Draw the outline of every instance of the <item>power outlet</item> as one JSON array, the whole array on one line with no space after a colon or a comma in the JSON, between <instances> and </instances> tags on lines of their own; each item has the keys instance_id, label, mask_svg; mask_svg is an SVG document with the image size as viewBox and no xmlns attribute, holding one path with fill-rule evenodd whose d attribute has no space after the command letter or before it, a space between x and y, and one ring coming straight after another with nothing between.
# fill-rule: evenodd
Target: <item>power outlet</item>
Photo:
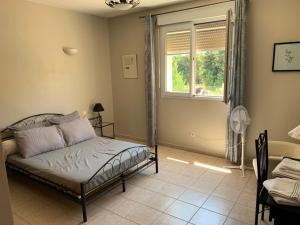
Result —
<instances>
[{"instance_id":1,"label":"power outlet","mask_svg":"<svg viewBox=\"0 0 300 225\"><path fill-rule=\"evenodd\" d=\"M190 132L190 136L193 138L197 137L196 136L196 133L194 132Z\"/></svg>"}]
</instances>

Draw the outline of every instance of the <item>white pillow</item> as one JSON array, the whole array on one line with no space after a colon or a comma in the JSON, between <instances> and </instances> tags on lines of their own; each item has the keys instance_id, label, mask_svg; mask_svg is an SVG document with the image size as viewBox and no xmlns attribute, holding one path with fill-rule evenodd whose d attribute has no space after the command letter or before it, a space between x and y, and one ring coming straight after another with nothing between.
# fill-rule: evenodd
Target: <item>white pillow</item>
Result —
<instances>
[{"instance_id":1,"label":"white pillow","mask_svg":"<svg viewBox=\"0 0 300 225\"><path fill-rule=\"evenodd\" d=\"M76 119L80 118L80 115L78 111L73 111L75 112L66 115L60 116L54 116L47 120L52 124L55 125L63 123L70 122Z\"/></svg>"},{"instance_id":2,"label":"white pillow","mask_svg":"<svg viewBox=\"0 0 300 225\"><path fill-rule=\"evenodd\" d=\"M72 121L71 122L63 123L57 126L60 128L66 141L68 146L70 146L83 141L96 137L95 131L94 130L90 122L87 118L80 118Z\"/></svg>"},{"instance_id":3,"label":"white pillow","mask_svg":"<svg viewBox=\"0 0 300 225\"><path fill-rule=\"evenodd\" d=\"M23 125L23 126L19 124L13 126L9 126L8 128L13 131L18 131L30 129L41 127L50 126L49 122L45 120L46 121L41 121L31 124Z\"/></svg>"},{"instance_id":4,"label":"white pillow","mask_svg":"<svg viewBox=\"0 0 300 225\"><path fill-rule=\"evenodd\" d=\"M51 126L49 127L43 127L30 129L26 130L18 131L15 132L15 137L20 154L25 158L31 157L35 155L54 150L59 149L65 147L65 143L63 138L56 126Z\"/></svg>"},{"instance_id":5,"label":"white pillow","mask_svg":"<svg viewBox=\"0 0 300 225\"><path fill-rule=\"evenodd\" d=\"M289 132L288 135L293 138L300 140L300 125L298 126Z\"/></svg>"},{"instance_id":6,"label":"white pillow","mask_svg":"<svg viewBox=\"0 0 300 225\"><path fill-rule=\"evenodd\" d=\"M2 150L4 157L5 161L7 158L7 156L14 154L16 154L18 150L16 141L14 140L16 139L9 139L11 140L6 140L2 142Z\"/></svg>"}]
</instances>

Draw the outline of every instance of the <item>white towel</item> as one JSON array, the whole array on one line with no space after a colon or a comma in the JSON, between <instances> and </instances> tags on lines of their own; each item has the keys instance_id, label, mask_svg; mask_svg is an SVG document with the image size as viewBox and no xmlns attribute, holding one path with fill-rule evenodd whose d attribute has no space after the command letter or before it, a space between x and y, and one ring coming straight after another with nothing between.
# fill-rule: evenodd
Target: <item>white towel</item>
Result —
<instances>
[{"instance_id":1,"label":"white towel","mask_svg":"<svg viewBox=\"0 0 300 225\"><path fill-rule=\"evenodd\" d=\"M300 125L298 126L289 132L288 133L289 136L296 139L300 140Z\"/></svg>"},{"instance_id":2,"label":"white towel","mask_svg":"<svg viewBox=\"0 0 300 225\"><path fill-rule=\"evenodd\" d=\"M276 203L285 205L296 206L300 206L300 182L292 179L284 178L276 178L274 179L266 180L263 184L266 189L267 189L269 193L273 198Z\"/></svg>"},{"instance_id":3,"label":"white towel","mask_svg":"<svg viewBox=\"0 0 300 225\"><path fill-rule=\"evenodd\" d=\"M278 177L285 177L293 179L300 180L300 161L294 160L288 158L284 158L275 168L272 172L273 176Z\"/></svg>"}]
</instances>

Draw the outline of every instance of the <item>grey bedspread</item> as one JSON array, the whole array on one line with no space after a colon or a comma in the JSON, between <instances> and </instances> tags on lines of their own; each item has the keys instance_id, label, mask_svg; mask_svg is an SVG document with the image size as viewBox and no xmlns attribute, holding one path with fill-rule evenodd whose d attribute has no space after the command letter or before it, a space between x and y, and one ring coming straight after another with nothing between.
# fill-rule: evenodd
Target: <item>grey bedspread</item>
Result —
<instances>
[{"instance_id":1,"label":"grey bedspread","mask_svg":"<svg viewBox=\"0 0 300 225\"><path fill-rule=\"evenodd\" d=\"M120 172L124 171L148 158L149 152L146 146L142 147L138 144L116 140L99 137L97 137L72 146L49 152L25 159L18 155L12 155L8 157L7 161L12 164L29 172L72 190L72 191L80 195L80 183L88 181L94 174L98 170L108 161L123 150L130 148L129 150L116 157L112 164L107 164L86 187L86 190L89 191L98 186Z\"/></svg>"}]
</instances>

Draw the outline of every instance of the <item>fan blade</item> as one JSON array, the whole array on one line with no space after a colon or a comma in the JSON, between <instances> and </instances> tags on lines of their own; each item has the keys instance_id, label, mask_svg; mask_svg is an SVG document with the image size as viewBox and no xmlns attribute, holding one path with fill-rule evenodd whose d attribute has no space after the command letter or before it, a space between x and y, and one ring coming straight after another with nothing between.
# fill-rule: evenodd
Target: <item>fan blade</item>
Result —
<instances>
[{"instance_id":1,"label":"fan blade","mask_svg":"<svg viewBox=\"0 0 300 225\"><path fill-rule=\"evenodd\" d=\"M236 126L236 130L238 133L239 131L240 133L241 125L240 121L237 121Z\"/></svg>"},{"instance_id":2,"label":"fan blade","mask_svg":"<svg viewBox=\"0 0 300 225\"><path fill-rule=\"evenodd\" d=\"M241 120L246 121L247 119L247 117L245 111L240 111L240 116Z\"/></svg>"}]
</instances>

